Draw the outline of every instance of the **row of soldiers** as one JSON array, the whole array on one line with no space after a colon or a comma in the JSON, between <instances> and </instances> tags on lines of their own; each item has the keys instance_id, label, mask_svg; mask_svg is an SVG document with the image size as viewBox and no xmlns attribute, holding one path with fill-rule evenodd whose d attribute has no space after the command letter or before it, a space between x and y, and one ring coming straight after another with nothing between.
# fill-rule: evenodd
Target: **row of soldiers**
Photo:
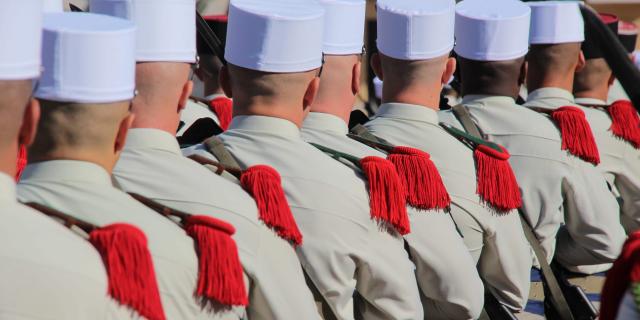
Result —
<instances>
[{"instance_id":1,"label":"row of soldiers","mask_svg":"<svg viewBox=\"0 0 640 320\"><path fill-rule=\"evenodd\" d=\"M383 82L381 107L370 121L348 128L351 111L360 87L365 13L365 0L232 0L229 7L227 32L218 85L232 101L232 120L219 113L217 119L224 132L185 146L175 138L180 124L193 115L183 115L193 88L192 78L218 72L197 67L195 0L90 0L90 13L62 12L56 1L24 0L6 2L0 14L0 78L1 214L6 218L0 229L0 319L322 319L475 319L486 316L485 296L493 299L508 312L522 312L528 300L531 267L592 274L608 270L621 252L626 238L640 227L640 119L629 101L605 102L614 78L582 17L591 10L575 2L522 2L514 0L377 0L377 52L371 56L371 67ZM603 303L603 319L629 319L636 310L628 276L607 287L617 293ZM461 103L448 110L439 110L441 89L455 74L460 83ZM16 160L21 146L28 146L28 163L15 187ZM524 106L515 103L523 83L530 91ZM220 111L231 102L223 99L212 109ZM565 319L560 302L550 304ZM630 271L616 264L619 276ZM624 248L633 248L634 234ZM612 27L617 20L603 17Z\"/></svg>"}]
</instances>

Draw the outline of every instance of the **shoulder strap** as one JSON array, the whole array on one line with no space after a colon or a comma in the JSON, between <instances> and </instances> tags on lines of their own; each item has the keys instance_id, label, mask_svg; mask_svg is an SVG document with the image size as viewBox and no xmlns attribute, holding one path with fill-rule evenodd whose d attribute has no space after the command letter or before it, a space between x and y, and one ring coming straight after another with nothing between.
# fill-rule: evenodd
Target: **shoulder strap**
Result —
<instances>
[{"instance_id":1,"label":"shoulder strap","mask_svg":"<svg viewBox=\"0 0 640 320\"><path fill-rule=\"evenodd\" d=\"M482 134L476 124L474 123L468 110L464 105L460 104L452 107L453 115L460 121L466 132L478 138L482 138Z\"/></svg>"},{"instance_id":2,"label":"shoulder strap","mask_svg":"<svg viewBox=\"0 0 640 320\"><path fill-rule=\"evenodd\" d=\"M62 220L63 224L68 228L75 226L81 229L88 234L99 228L95 225L54 209L34 202L28 202L23 204L50 217Z\"/></svg>"},{"instance_id":3,"label":"shoulder strap","mask_svg":"<svg viewBox=\"0 0 640 320\"><path fill-rule=\"evenodd\" d=\"M236 168L240 168L240 166L233 156L227 149L224 145L223 141L217 136L213 136L204 141L204 145L207 151L216 157L221 164L226 167Z\"/></svg>"},{"instance_id":4,"label":"shoulder strap","mask_svg":"<svg viewBox=\"0 0 640 320\"><path fill-rule=\"evenodd\" d=\"M533 250L536 257L540 264L543 280L546 284L549 290L551 296L550 298L562 320L574 320L568 303L552 270L545 256L544 251L531 226L524 216L524 213L520 207L518 210L522 226L526 237ZM454 114L468 133L476 138L482 138L478 127L473 121L467 108L464 105L460 104L453 107Z\"/></svg>"},{"instance_id":5,"label":"shoulder strap","mask_svg":"<svg viewBox=\"0 0 640 320\"><path fill-rule=\"evenodd\" d=\"M175 209L170 208L159 203L151 199L136 193L127 193L139 202L143 204L147 207L168 218L175 217L179 218L183 222L192 215Z\"/></svg>"}]
</instances>

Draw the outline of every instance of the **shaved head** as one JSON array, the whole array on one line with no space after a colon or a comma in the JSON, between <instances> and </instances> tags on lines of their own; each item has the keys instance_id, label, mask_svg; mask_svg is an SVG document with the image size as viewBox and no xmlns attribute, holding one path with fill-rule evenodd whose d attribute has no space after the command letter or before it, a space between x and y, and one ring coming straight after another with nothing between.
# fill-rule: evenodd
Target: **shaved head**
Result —
<instances>
[{"instance_id":1,"label":"shaved head","mask_svg":"<svg viewBox=\"0 0 640 320\"><path fill-rule=\"evenodd\" d=\"M530 91L544 87L558 87L572 91L574 73L582 66L580 61L584 62L584 58L581 53L581 43L562 43L564 44L540 45L532 45L527 56L528 65L527 80L527 85Z\"/></svg>"},{"instance_id":2,"label":"shaved head","mask_svg":"<svg viewBox=\"0 0 640 320\"><path fill-rule=\"evenodd\" d=\"M32 80L12 80L10 81L0 81L0 151L17 144L20 129L22 125L24 113L32 92Z\"/></svg>"},{"instance_id":3,"label":"shaved head","mask_svg":"<svg viewBox=\"0 0 640 320\"><path fill-rule=\"evenodd\" d=\"M612 72L604 58L599 58L595 59L591 59L587 60L584 68L576 73L574 81L574 93L580 97L584 96L587 92L595 90L608 91L609 83L612 76ZM594 97L598 99L602 97Z\"/></svg>"},{"instance_id":4,"label":"shaved head","mask_svg":"<svg viewBox=\"0 0 640 320\"><path fill-rule=\"evenodd\" d=\"M480 61L457 57L460 64L460 70L462 90L462 95L477 94L495 95L504 96L517 97L523 73L524 57L505 61Z\"/></svg>"},{"instance_id":5,"label":"shaved head","mask_svg":"<svg viewBox=\"0 0 640 320\"><path fill-rule=\"evenodd\" d=\"M101 104L82 104L41 100L42 108L42 114L35 141L29 151L29 161L41 161L55 159L72 159L96 162L106 161L115 163L114 155L120 151L115 149L119 133L122 129L123 121L129 117L129 101Z\"/></svg>"}]
</instances>

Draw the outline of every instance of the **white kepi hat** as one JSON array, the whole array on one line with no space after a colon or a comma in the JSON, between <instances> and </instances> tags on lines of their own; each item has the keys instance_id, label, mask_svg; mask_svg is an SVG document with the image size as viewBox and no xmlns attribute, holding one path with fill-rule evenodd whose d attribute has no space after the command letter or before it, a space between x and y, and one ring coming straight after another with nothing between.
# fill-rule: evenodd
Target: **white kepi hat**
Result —
<instances>
[{"instance_id":1,"label":"white kepi hat","mask_svg":"<svg viewBox=\"0 0 640 320\"><path fill-rule=\"evenodd\" d=\"M364 35L366 0L319 0L325 10L324 23L324 32L323 51L325 54L338 55L343 55L358 54L362 53Z\"/></svg>"},{"instance_id":2,"label":"white kepi hat","mask_svg":"<svg viewBox=\"0 0 640 320\"><path fill-rule=\"evenodd\" d=\"M117 18L87 13L57 13L45 15L43 27L43 43L42 58L44 70L35 94L37 98L56 101L84 103L108 103L133 99L135 87L135 27L131 22Z\"/></svg>"},{"instance_id":3,"label":"white kepi hat","mask_svg":"<svg viewBox=\"0 0 640 320\"><path fill-rule=\"evenodd\" d=\"M466 0L459 3L456 7L456 14L455 31L456 41L455 52L460 56L471 60L486 61L499 61L510 60L522 57L528 52L529 43L528 39L530 23L530 10L528 6L516 0Z\"/></svg>"},{"instance_id":4,"label":"white kepi hat","mask_svg":"<svg viewBox=\"0 0 640 320\"><path fill-rule=\"evenodd\" d=\"M109 15L131 20L137 26L136 43L136 59L140 62L178 62L193 63L196 59L196 35L195 0L90 0L90 12Z\"/></svg>"},{"instance_id":5,"label":"white kepi hat","mask_svg":"<svg viewBox=\"0 0 640 320\"><path fill-rule=\"evenodd\" d=\"M405 60L421 60L430 59L444 55L450 52L454 44L454 22L455 0L377 0L377 47L382 54L393 58Z\"/></svg>"},{"instance_id":6,"label":"white kepi hat","mask_svg":"<svg viewBox=\"0 0 640 320\"><path fill-rule=\"evenodd\" d=\"M312 70L320 67L322 63L323 24L324 10L321 5L314 1L270 0L231 0L229 9L225 59L231 64L253 70L267 72L283 73L302 72Z\"/></svg>"},{"instance_id":7,"label":"white kepi hat","mask_svg":"<svg viewBox=\"0 0 640 320\"><path fill-rule=\"evenodd\" d=\"M0 12L0 42L2 45L0 52L0 80L23 80L37 78L40 74L40 54L41 50L43 5L41 0L13 0L3 2Z\"/></svg>"},{"instance_id":8,"label":"white kepi hat","mask_svg":"<svg viewBox=\"0 0 640 320\"><path fill-rule=\"evenodd\" d=\"M580 10L578 2L568 1L538 1L526 3L531 7L531 27L529 40L531 44L552 44L584 42L584 22Z\"/></svg>"},{"instance_id":9,"label":"white kepi hat","mask_svg":"<svg viewBox=\"0 0 640 320\"><path fill-rule=\"evenodd\" d=\"M44 0L44 5L43 12L48 13L59 13L64 11L63 6L63 0Z\"/></svg>"}]
</instances>

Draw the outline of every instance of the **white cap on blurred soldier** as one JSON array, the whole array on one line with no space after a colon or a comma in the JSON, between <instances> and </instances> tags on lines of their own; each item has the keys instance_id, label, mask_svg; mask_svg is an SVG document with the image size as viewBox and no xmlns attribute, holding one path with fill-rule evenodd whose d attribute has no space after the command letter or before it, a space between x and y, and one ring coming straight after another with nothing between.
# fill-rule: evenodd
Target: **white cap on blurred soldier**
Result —
<instances>
[{"instance_id":1,"label":"white cap on blurred soldier","mask_svg":"<svg viewBox=\"0 0 640 320\"><path fill-rule=\"evenodd\" d=\"M135 87L135 26L130 22L122 19L101 15L86 13L55 13L45 15L43 26L43 48L42 53L43 73L34 96L41 99L66 102L89 103L109 103L133 99Z\"/></svg>"},{"instance_id":2,"label":"white cap on blurred soldier","mask_svg":"<svg viewBox=\"0 0 640 320\"><path fill-rule=\"evenodd\" d=\"M231 64L253 70L267 72L284 73L309 71L320 67L322 63L323 23L324 10L321 5L314 1L270 0L231 0L229 9L225 58Z\"/></svg>"},{"instance_id":3,"label":"white cap on blurred soldier","mask_svg":"<svg viewBox=\"0 0 640 320\"><path fill-rule=\"evenodd\" d=\"M538 1L534 2L527 2L531 9L531 19L530 44L555 44L580 42L584 41L584 22L580 11L578 2L568 1Z\"/></svg>"},{"instance_id":4,"label":"white cap on blurred soldier","mask_svg":"<svg viewBox=\"0 0 640 320\"><path fill-rule=\"evenodd\" d=\"M43 5L42 0L14 0L3 2L0 12L0 42L2 45L0 52L0 80L23 80L37 78L40 74L41 69L40 65L41 61L40 55L41 49Z\"/></svg>"},{"instance_id":5,"label":"white cap on blurred soldier","mask_svg":"<svg viewBox=\"0 0 640 320\"><path fill-rule=\"evenodd\" d=\"M109 15L131 20L137 26L136 43L136 57L138 62L180 62L193 63L196 59L196 39L195 0L90 0L90 7L91 12Z\"/></svg>"},{"instance_id":6,"label":"white cap on blurred soldier","mask_svg":"<svg viewBox=\"0 0 640 320\"><path fill-rule=\"evenodd\" d=\"M528 39L530 24L530 8L519 1L513 0L466 0L457 4L456 11L455 31L456 41L455 52L461 57L472 60L485 61L502 61L520 58L528 52L529 43Z\"/></svg>"},{"instance_id":7,"label":"white cap on blurred soldier","mask_svg":"<svg viewBox=\"0 0 640 320\"><path fill-rule=\"evenodd\" d=\"M455 0L378 0L377 5L377 48L383 54L393 58L405 60L421 60L435 58L449 53L454 46L454 16Z\"/></svg>"},{"instance_id":8,"label":"white cap on blurred soldier","mask_svg":"<svg viewBox=\"0 0 640 320\"><path fill-rule=\"evenodd\" d=\"M362 53L364 35L366 0L319 0L325 10L324 23L324 35L323 50L324 54L339 55L358 54Z\"/></svg>"}]
</instances>

